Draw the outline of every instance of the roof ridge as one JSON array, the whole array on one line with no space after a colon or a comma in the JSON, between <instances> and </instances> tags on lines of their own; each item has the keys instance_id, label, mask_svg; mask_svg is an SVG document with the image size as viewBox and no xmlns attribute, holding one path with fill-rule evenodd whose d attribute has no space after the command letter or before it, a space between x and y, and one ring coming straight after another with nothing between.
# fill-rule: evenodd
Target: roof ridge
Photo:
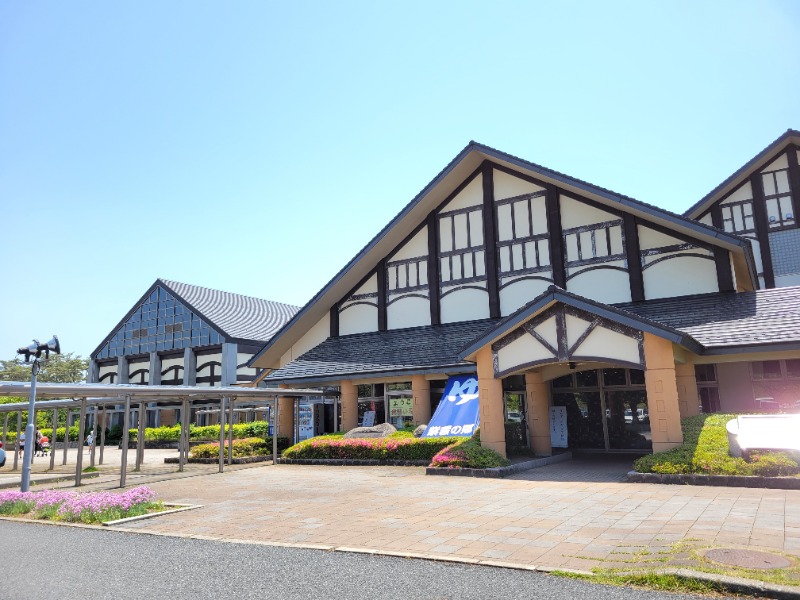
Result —
<instances>
[{"instance_id":1,"label":"roof ridge","mask_svg":"<svg viewBox=\"0 0 800 600\"><path fill-rule=\"evenodd\" d=\"M176 285L191 287L218 293L227 294L233 296L277 304L283 305L292 308L302 308L299 306L290 304L283 302L261 298L254 296L215 288L171 280L162 278L158 278L159 281L171 288Z\"/></svg>"}]
</instances>

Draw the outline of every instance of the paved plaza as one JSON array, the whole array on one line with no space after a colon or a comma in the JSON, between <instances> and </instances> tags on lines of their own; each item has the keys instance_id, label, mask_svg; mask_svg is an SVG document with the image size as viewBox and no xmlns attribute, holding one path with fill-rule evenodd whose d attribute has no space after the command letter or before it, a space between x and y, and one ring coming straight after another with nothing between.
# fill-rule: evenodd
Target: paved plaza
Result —
<instances>
[{"instance_id":1,"label":"paved plaza","mask_svg":"<svg viewBox=\"0 0 800 600\"><path fill-rule=\"evenodd\" d=\"M651 562L663 566L693 566L686 548L724 547L758 549L800 556L800 491L623 483L622 479L631 460L586 457L529 471L507 479L492 479L426 476L422 468L296 466L288 465L249 467L218 474L197 471L180 478L148 483L164 501L203 505L199 509L128 523L125 530L215 539L382 552L453 559L483 560L525 566L587 570L597 567L621 567ZM89 489L109 488L111 483L98 481L85 486Z\"/></svg>"}]
</instances>

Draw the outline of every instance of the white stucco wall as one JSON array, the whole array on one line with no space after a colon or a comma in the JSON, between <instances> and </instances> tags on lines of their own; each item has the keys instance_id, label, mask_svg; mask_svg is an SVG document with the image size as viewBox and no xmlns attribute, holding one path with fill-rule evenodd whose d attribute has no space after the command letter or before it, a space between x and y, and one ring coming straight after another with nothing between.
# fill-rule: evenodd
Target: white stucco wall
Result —
<instances>
[{"instance_id":1,"label":"white stucco wall","mask_svg":"<svg viewBox=\"0 0 800 600\"><path fill-rule=\"evenodd\" d=\"M748 181L735 191L723 201L721 203L722 205L734 202L749 200L753 199L751 183ZM710 222L707 224L711 224Z\"/></svg>"},{"instance_id":2,"label":"white stucco wall","mask_svg":"<svg viewBox=\"0 0 800 600\"><path fill-rule=\"evenodd\" d=\"M654 230L645 226L639 225L637 228L638 232L640 249L645 250L675 245L683 244L684 242L679 239Z\"/></svg>"},{"instance_id":3,"label":"white stucco wall","mask_svg":"<svg viewBox=\"0 0 800 600\"><path fill-rule=\"evenodd\" d=\"M393 255L389 258L389 262L419 257L423 257L428 255L428 230L426 225L410 240Z\"/></svg>"},{"instance_id":4,"label":"white stucco wall","mask_svg":"<svg viewBox=\"0 0 800 600\"><path fill-rule=\"evenodd\" d=\"M499 200L542 191L544 188L504 172L493 169L494 190L495 200Z\"/></svg>"},{"instance_id":5,"label":"white stucco wall","mask_svg":"<svg viewBox=\"0 0 800 600\"><path fill-rule=\"evenodd\" d=\"M378 329L378 307L361 303L354 303L348 305L341 310L339 314L339 334L344 335L374 331Z\"/></svg>"},{"instance_id":6,"label":"white stucco wall","mask_svg":"<svg viewBox=\"0 0 800 600\"><path fill-rule=\"evenodd\" d=\"M446 205L442 208L442 212L450 211L468 207L482 205L483 201L482 175L478 174L469 184Z\"/></svg>"},{"instance_id":7,"label":"white stucco wall","mask_svg":"<svg viewBox=\"0 0 800 600\"><path fill-rule=\"evenodd\" d=\"M326 313L324 317L319 321L305 334L281 357L280 366L283 366L324 341L330 336L330 314ZM376 318L376 329L377 327L377 316Z\"/></svg>"},{"instance_id":8,"label":"white stucco wall","mask_svg":"<svg viewBox=\"0 0 800 600\"><path fill-rule=\"evenodd\" d=\"M254 368L242 367L237 367L237 375L242 375L255 376L258 370ZM253 354L247 353L237 353L237 365L246 364L253 356Z\"/></svg>"},{"instance_id":9,"label":"white stucco wall","mask_svg":"<svg viewBox=\"0 0 800 600\"><path fill-rule=\"evenodd\" d=\"M676 253L674 258L662 261L643 270L643 276L646 299L662 298L714 292L718 292L716 269L714 261L686 255L682 253Z\"/></svg>"},{"instance_id":10,"label":"white stucco wall","mask_svg":"<svg viewBox=\"0 0 800 600\"><path fill-rule=\"evenodd\" d=\"M552 283L550 272L538 274L550 280L532 279L517 279L508 285L499 289L501 315L506 316L512 313L532 300L544 292Z\"/></svg>"},{"instance_id":11,"label":"white stucco wall","mask_svg":"<svg viewBox=\"0 0 800 600\"><path fill-rule=\"evenodd\" d=\"M761 171L762 173L782 169L788 169L788 159L785 153L778 157L778 158L768 165Z\"/></svg>"},{"instance_id":12,"label":"white stucco wall","mask_svg":"<svg viewBox=\"0 0 800 600\"><path fill-rule=\"evenodd\" d=\"M640 363L639 349L637 340L624 335L598 326L574 352L574 356L595 357L606 358L611 362L617 360L636 364Z\"/></svg>"},{"instance_id":13,"label":"white stucco wall","mask_svg":"<svg viewBox=\"0 0 800 600\"><path fill-rule=\"evenodd\" d=\"M556 360L551 352L530 335L525 334L499 350L496 353L498 361L498 368L502 372L539 360L551 359Z\"/></svg>"},{"instance_id":14,"label":"white stucco wall","mask_svg":"<svg viewBox=\"0 0 800 600\"><path fill-rule=\"evenodd\" d=\"M101 365L100 364L98 372L98 380L106 375L111 374L117 375L118 371L118 365L115 363L111 364ZM118 382L118 377L114 377L115 381Z\"/></svg>"},{"instance_id":15,"label":"white stucco wall","mask_svg":"<svg viewBox=\"0 0 800 600\"><path fill-rule=\"evenodd\" d=\"M465 321L489 318L489 301L488 292L482 289L466 288L452 292L440 298L440 319L442 323L447 323Z\"/></svg>"},{"instance_id":16,"label":"white stucco wall","mask_svg":"<svg viewBox=\"0 0 800 600\"><path fill-rule=\"evenodd\" d=\"M567 280L567 290L580 295L600 302L607 303L627 302L631 301L629 276L627 272L609 268L597 268L589 270L584 267L580 269L574 269L579 273ZM620 261L612 261L609 265L621 266L625 264Z\"/></svg>"},{"instance_id":17,"label":"white stucco wall","mask_svg":"<svg viewBox=\"0 0 800 600\"><path fill-rule=\"evenodd\" d=\"M598 223L617 219L618 217L608 212L597 209L577 200L561 194L560 199L562 228L565 229Z\"/></svg>"},{"instance_id":18,"label":"white stucco wall","mask_svg":"<svg viewBox=\"0 0 800 600\"><path fill-rule=\"evenodd\" d=\"M409 297L403 297L387 305L387 325L388 329L395 329L427 325L431 325L430 314L430 304L428 299L414 296Z\"/></svg>"},{"instance_id":19,"label":"white stucco wall","mask_svg":"<svg viewBox=\"0 0 800 600\"><path fill-rule=\"evenodd\" d=\"M712 226L713 226L713 220L710 214L710 213L697 220L700 222L707 225Z\"/></svg>"},{"instance_id":20,"label":"white stucco wall","mask_svg":"<svg viewBox=\"0 0 800 600\"><path fill-rule=\"evenodd\" d=\"M542 323L536 326L535 330L538 335L554 348L558 349L558 340L556 320L556 317L551 317Z\"/></svg>"}]
</instances>

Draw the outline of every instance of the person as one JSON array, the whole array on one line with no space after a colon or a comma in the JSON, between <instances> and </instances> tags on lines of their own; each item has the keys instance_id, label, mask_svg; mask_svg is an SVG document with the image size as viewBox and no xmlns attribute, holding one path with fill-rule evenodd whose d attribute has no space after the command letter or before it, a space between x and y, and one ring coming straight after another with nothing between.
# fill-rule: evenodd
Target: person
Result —
<instances>
[{"instance_id":1,"label":"person","mask_svg":"<svg viewBox=\"0 0 800 600\"><path fill-rule=\"evenodd\" d=\"M35 446L34 451L38 454L42 452L42 433L38 427L35 431Z\"/></svg>"},{"instance_id":2,"label":"person","mask_svg":"<svg viewBox=\"0 0 800 600\"><path fill-rule=\"evenodd\" d=\"M94 442L94 430L92 429L86 439L86 444L90 449Z\"/></svg>"},{"instance_id":3,"label":"person","mask_svg":"<svg viewBox=\"0 0 800 600\"><path fill-rule=\"evenodd\" d=\"M22 456L24 453L24 449L26 437L25 431L23 429L20 434L18 448L18 456Z\"/></svg>"}]
</instances>

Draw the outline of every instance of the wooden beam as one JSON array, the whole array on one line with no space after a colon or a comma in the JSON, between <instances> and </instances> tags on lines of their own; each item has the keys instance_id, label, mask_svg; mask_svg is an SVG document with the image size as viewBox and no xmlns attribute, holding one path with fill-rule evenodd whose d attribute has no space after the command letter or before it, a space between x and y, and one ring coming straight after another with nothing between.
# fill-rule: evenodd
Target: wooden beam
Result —
<instances>
[{"instance_id":1,"label":"wooden beam","mask_svg":"<svg viewBox=\"0 0 800 600\"><path fill-rule=\"evenodd\" d=\"M788 172L792 201L793 213L796 225L800 216L800 167L798 164L798 148L791 144L787 149L787 156L789 168Z\"/></svg>"},{"instance_id":2,"label":"wooden beam","mask_svg":"<svg viewBox=\"0 0 800 600\"><path fill-rule=\"evenodd\" d=\"M440 289L439 285L440 269L437 238L438 236L438 220L435 212L431 212L427 218L428 246L428 278L431 325L440 325Z\"/></svg>"},{"instance_id":3,"label":"wooden beam","mask_svg":"<svg viewBox=\"0 0 800 600\"><path fill-rule=\"evenodd\" d=\"M339 304L337 303L331 307L330 312L330 337L334 338L339 336Z\"/></svg>"},{"instance_id":4,"label":"wooden beam","mask_svg":"<svg viewBox=\"0 0 800 600\"><path fill-rule=\"evenodd\" d=\"M562 231L559 194L556 187L548 184L546 187L546 199L547 222L549 235L550 257L553 276L553 284L563 289L566 289L566 275L563 238Z\"/></svg>"},{"instance_id":5,"label":"wooden beam","mask_svg":"<svg viewBox=\"0 0 800 600\"><path fill-rule=\"evenodd\" d=\"M386 275L386 260L384 259L379 262L377 273L378 301L378 331L386 331L387 327L387 301L388 289Z\"/></svg>"},{"instance_id":6,"label":"wooden beam","mask_svg":"<svg viewBox=\"0 0 800 600\"><path fill-rule=\"evenodd\" d=\"M734 286L729 252L727 250L714 246L713 251L718 283L718 288L720 292L730 292L735 291ZM724 226L720 204L717 202L711 207L710 212L712 219L712 224L720 230L724 230Z\"/></svg>"},{"instance_id":7,"label":"wooden beam","mask_svg":"<svg viewBox=\"0 0 800 600\"><path fill-rule=\"evenodd\" d=\"M764 287L769 289L775 287L774 273L769 242L769 230L767 214L762 181L760 172L751 174L750 179L753 196L753 203L754 217L756 232L761 253L762 269L765 283Z\"/></svg>"},{"instance_id":8,"label":"wooden beam","mask_svg":"<svg viewBox=\"0 0 800 600\"><path fill-rule=\"evenodd\" d=\"M645 297L638 230L637 220L632 214L624 213L623 219L625 242L625 247L627 258L628 269L631 300L635 302L644 301Z\"/></svg>"},{"instance_id":9,"label":"wooden beam","mask_svg":"<svg viewBox=\"0 0 800 600\"><path fill-rule=\"evenodd\" d=\"M497 257L497 233L496 214L494 196L493 171L491 164L486 160L482 165L483 211L484 238L487 287L489 298L489 312L491 318L500 318L500 308Z\"/></svg>"}]
</instances>

